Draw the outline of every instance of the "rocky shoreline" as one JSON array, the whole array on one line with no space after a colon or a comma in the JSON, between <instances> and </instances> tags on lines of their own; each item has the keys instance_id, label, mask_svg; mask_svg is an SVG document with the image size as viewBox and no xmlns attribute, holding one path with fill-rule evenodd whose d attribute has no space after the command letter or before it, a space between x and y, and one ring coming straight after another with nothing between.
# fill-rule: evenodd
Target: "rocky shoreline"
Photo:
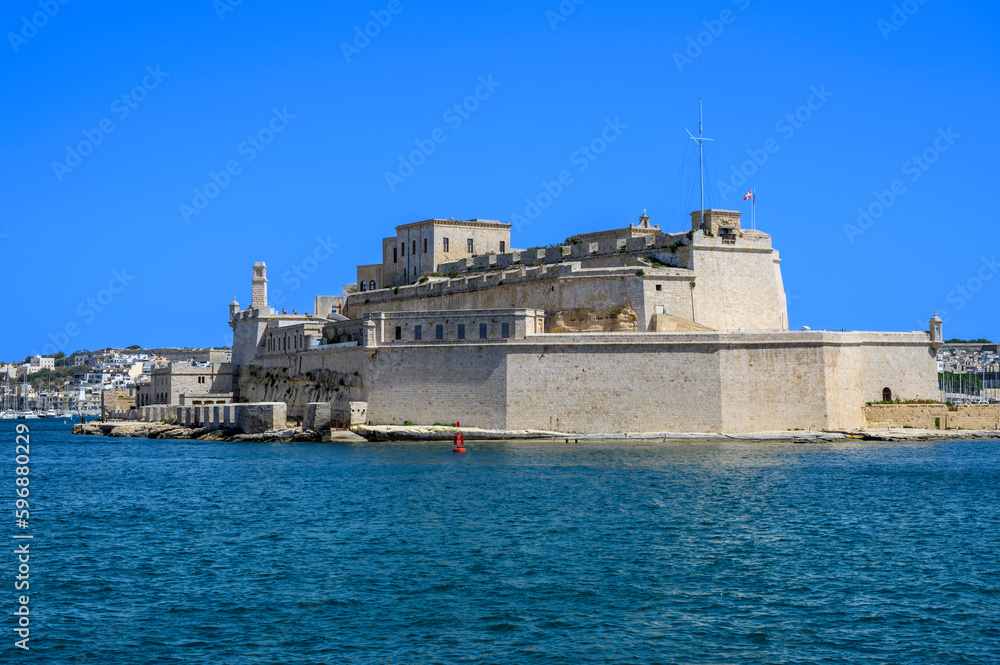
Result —
<instances>
[{"instance_id":1,"label":"rocky shoreline","mask_svg":"<svg viewBox=\"0 0 1000 665\"><path fill-rule=\"evenodd\" d=\"M606 441L611 440L661 442L731 441L808 443L860 441L882 441L889 442L985 439L1000 440L1000 431L895 429L877 430L808 432L802 431L767 432L741 434L661 432L618 434L577 434L538 430L502 430L475 428L461 428L465 441L514 441L525 440L557 442ZM350 430L305 430L298 426L256 434L245 434L237 430L194 428L162 423L120 422L92 422L74 425L73 434L133 438L238 442L333 442L337 443L451 441L456 430L446 426L358 426Z\"/></svg>"},{"instance_id":2,"label":"rocky shoreline","mask_svg":"<svg viewBox=\"0 0 1000 665\"><path fill-rule=\"evenodd\" d=\"M194 428L162 423L113 422L94 422L74 425L72 433L80 435L105 436L120 438L134 438L242 442L365 442L364 438L347 431L325 431L305 430L299 427L288 428L256 434L245 434L238 430L224 430L205 428Z\"/></svg>"}]
</instances>

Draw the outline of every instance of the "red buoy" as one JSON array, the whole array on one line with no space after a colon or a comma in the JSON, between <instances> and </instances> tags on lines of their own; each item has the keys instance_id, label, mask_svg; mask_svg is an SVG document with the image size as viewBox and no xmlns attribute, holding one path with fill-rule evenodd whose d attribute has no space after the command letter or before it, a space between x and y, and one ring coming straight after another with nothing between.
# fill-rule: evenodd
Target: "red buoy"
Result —
<instances>
[{"instance_id":1,"label":"red buoy","mask_svg":"<svg viewBox=\"0 0 1000 665\"><path fill-rule=\"evenodd\" d=\"M453 453L463 453L467 451L464 447L464 437L460 430L458 430L454 436L453 441L454 446ZM459 423L456 421L456 428L459 428Z\"/></svg>"}]
</instances>

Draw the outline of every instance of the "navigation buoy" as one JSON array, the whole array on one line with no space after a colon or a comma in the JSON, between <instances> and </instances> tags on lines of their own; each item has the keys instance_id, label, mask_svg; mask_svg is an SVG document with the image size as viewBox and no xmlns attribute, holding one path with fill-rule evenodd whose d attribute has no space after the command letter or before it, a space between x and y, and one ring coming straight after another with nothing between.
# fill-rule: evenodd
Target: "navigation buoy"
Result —
<instances>
[{"instance_id":1,"label":"navigation buoy","mask_svg":"<svg viewBox=\"0 0 1000 665\"><path fill-rule=\"evenodd\" d=\"M466 452L464 445L464 437L462 433L459 429L454 436L453 441L454 446L453 453L462 453ZM456 421L456 428L459 428L459 423Z\"/></svg>"}]
</instances>

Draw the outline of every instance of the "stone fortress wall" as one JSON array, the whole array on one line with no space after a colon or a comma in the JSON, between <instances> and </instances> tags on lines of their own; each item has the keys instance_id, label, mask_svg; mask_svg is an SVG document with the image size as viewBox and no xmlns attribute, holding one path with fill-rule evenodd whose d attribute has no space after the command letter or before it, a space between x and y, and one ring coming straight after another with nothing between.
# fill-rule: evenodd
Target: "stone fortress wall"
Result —
<instances>
[{"instance_id":1,"label":"stone fortress wall","mask_svg":"<svg viewBox=\"0 0 1000 665\"><path fill-rule=\"evenodd\" d=\"M239 375L241 390L249 402L286 401L292 417L300 417L309 402L330 402L343 411L350 402L367 402L369 422L382 424L466 422L480 427L553 429L563 431L609 433L637 431L747 432L793 429L851 429L865 426L864 402L880 400L885 387L902 399L935 399L938 393L934 360L927 354L928 333L861 333L795 332L742 334L724 333L667 334L655 333L621 333L530 334L518 339L412 341L322 346L309 351L262 357ZM914 369L900 373L899 363Z\"/></svg>"},{"instance_id":2,"label":"stone fortress wall","mask_svg":"<svg viewBox=\"0 0 1000 665\"><path fill-rule=\"evenodd\" d=\"M978 430L1000 430L1000 405L961 404L950 407L946 404L869 404L863 409L867 427L876 429L883 428L908 428L944 430L953 429Z\"/></svg>"}]
</instances>

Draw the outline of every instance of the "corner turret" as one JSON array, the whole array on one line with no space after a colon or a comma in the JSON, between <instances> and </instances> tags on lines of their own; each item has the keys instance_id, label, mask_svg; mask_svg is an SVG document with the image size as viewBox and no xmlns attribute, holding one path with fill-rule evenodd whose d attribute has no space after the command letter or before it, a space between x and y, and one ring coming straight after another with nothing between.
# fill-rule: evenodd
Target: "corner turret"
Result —
<instances>
[{"instance_id":1,"label":"corner turret","mask_svg":"<svg viewBox=\"0 0 1000 665\"><path fill-rule=\"evenodd\" d=\"M942 329L943 323L942 319L938 315L936 310L934 316L930 321L930 327L929 331L932 348L936 351L940 349L943 345L943 333Z\"/></svg>"}]
</instances>

